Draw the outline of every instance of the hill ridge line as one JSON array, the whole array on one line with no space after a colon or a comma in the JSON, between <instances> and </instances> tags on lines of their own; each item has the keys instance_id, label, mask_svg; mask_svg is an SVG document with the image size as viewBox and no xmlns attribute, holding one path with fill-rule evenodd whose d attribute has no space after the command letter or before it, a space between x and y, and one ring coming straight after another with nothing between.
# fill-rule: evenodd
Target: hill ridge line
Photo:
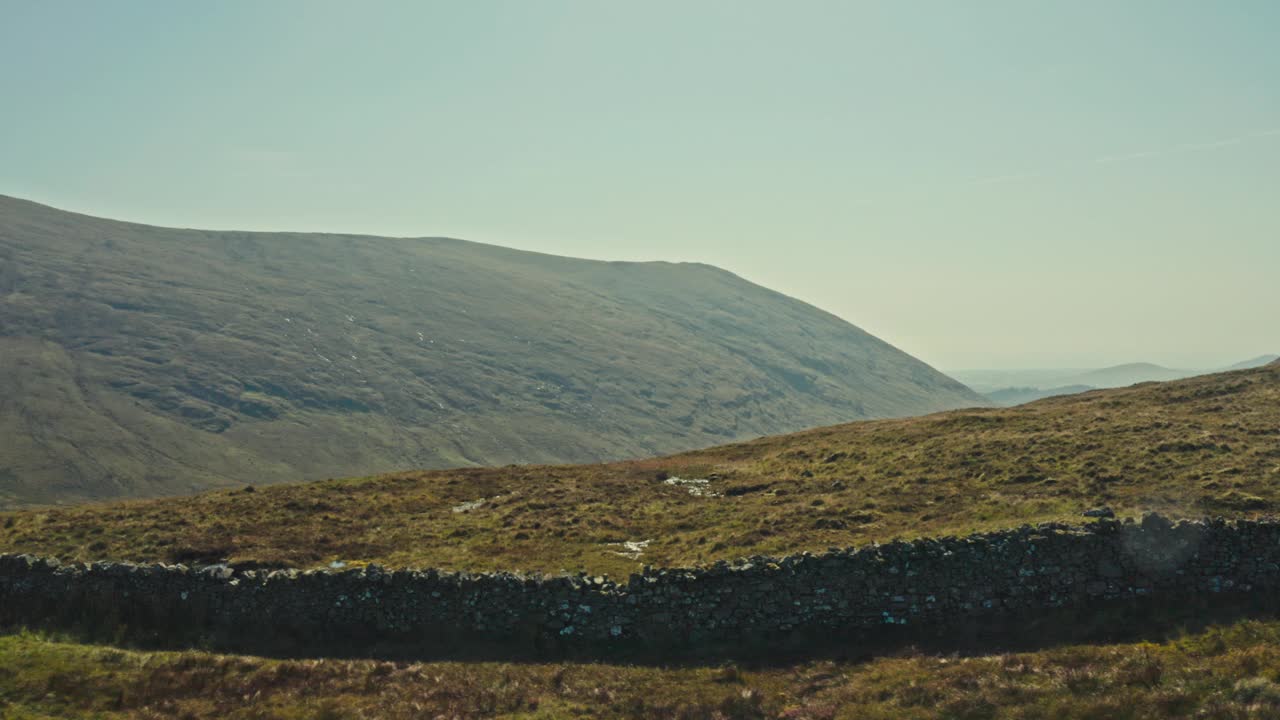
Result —
<instances>
[{"instance_id":1,"label":"hill ridge line","mask_svg":"<svg viewBox=\"0 0 1280 720\"><path fill-rule=\"evenodd\" d=\"M709 265L576 259L461 240L380 240L373 236L176 229L93 218L18 199L0 198L0 392L9 400L0 411L0 427L8 427L12 451L0 458L0 507L182 494L213 488L371 474L402 469L538 463L585 463L647 457L858 418L908 416L987 401L919 360L829 312Z\"/></svg>"}]
</instances>

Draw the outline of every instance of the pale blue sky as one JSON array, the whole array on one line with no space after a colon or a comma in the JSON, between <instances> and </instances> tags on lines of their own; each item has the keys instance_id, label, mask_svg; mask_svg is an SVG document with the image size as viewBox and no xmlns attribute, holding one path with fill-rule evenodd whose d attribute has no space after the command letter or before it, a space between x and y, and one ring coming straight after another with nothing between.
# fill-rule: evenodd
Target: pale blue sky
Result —
<instances>
[{"instance_id":1,"label":"pale blue sky","mask_svg":"<svg viewBox=\"0 0 1280 720\"><path fill-rule=\"evenodd\" d=\"M1280 3L1271 0L822 2L551 2L183 2L0 0L0 192L93 214L164 225L451 236L560 254L609 259L691 260L712 263L830 310L942 368L1104 365L1140 359L1185 367L1224 364L1280 348Z\"/></svg>"}]
</instances>

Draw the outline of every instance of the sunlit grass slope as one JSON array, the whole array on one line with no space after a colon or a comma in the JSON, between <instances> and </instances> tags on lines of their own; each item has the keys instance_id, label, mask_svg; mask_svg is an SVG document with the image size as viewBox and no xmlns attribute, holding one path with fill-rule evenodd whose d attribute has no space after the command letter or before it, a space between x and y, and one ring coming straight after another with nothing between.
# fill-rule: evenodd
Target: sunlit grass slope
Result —
<instances>
[{"instance_id":1,"label":"sunlit grass slope","mask_svg":"<svg viewBox=\"0 0 1280 720\"><path fill-rule=\"evenodd\" d=\"M376 477L214 492L198 496L0 515L0 551L41 553L69 560L110 559L245 563L313 567L336 561L469 570L586 571L624 577L644 565L687 565L760 553L783 554L906 537L960 533L1049 520L1078 520L1082 510L1106 504L1122 515L1154 510L1176 516L1250 516L1280 508L1280 367L1271 367L1052 399L1017 408L951 412L913 419L854 423L646 461L576 466L527 466L402 473Z\"/></svg>"}]
</instances>

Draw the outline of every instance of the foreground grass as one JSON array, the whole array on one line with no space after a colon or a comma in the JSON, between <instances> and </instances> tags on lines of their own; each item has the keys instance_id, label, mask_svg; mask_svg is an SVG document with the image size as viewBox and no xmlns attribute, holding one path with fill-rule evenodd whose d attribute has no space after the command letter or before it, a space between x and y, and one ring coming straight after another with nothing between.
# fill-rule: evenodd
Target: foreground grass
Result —
<instances>
[{"instance_id":1,"label":"foreground grass","mask_svg":"<svg viewBox=\"0 0 1280 720\"><path fill-rule=\"evenodd\" d=\"M762 553L781 554L906 537L959 533L1051 520L1077 520L1085 508L1108 504L1124 515L1153 509L1177 516L1251 516L1280 509L1280 367L1273 367L1052 399L1011 409L953 412L913 419L849 424L652 460L598 465L463 469L215 492L193 497L0 514L0 552L35 552L68 560L121 559L198 563L222 560L277 566L316 567L335 561L467 570L586 571L624 577L644 565L686 565ZM707 479L710 495L692 495L687 487L663 481L667 477ZM621 542L646 542L628 550Z\"/></svg>"},{"instance_id":2,"label":"foreground grass","mask_svg":"<svg viewBox=\"0 0 1280 720\"><path fill-rule=\"evenodd\" d=\"M713 719L968 718L1275 718L1280 710L1280 622L1245 621L1158 643L1068 646L1035 652L969 657L912 654L861 662L818 661L773 668L708 667L670 668L597 664L395 663L372 661L278 660L199 653L143 653L59 642L28 633L0 637L0 718L436 718L545 718L574 717Z\"/></svg>"}]
</instances>

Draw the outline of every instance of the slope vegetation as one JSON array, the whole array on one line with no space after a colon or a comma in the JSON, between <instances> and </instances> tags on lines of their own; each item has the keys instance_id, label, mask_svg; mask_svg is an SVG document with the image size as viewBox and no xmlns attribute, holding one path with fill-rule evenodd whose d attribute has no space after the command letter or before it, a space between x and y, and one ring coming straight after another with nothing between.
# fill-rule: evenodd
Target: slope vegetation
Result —
<instances>
[{"instance_id":1,"label":"slope vegetation","mask_svg":"<svg viewBox=\"0 0 1280 720\"><path fill-rule=\"evenodd\" d=\"M402 473L366 478L214 492L192 497L0 515L0 552L31 552L68 559L133 559L312 567L338 562L476 570L585 571L623 577L645 565L688 565L761 553L786 554L888 539L970 532L1047 520L1078 520L1082 510L1105 505L1124 515L1153 509L1174 516L1248 516L1280 509L1280 366L1049 399L1010 409L954 411L920 418L858 422L657 459L598 465L509 467Z\"/></svg>"},{"instance_id":2,"label":"slope vegetation","mask_svg":"<svg viewBox=\"0 0 1280 720\"><path fill-rule=\"evenodd\" d=\"M454 240L167 229L92 218L0 196L0 433L0 505L181 493L212 487L319 478L413 467L429 468L521 462L586 462L653 455L859 418L902 416L984 404L979 395L835 316L712 267L692 264L598 262L555 257Z\"/></svg>"}]
</instances>

